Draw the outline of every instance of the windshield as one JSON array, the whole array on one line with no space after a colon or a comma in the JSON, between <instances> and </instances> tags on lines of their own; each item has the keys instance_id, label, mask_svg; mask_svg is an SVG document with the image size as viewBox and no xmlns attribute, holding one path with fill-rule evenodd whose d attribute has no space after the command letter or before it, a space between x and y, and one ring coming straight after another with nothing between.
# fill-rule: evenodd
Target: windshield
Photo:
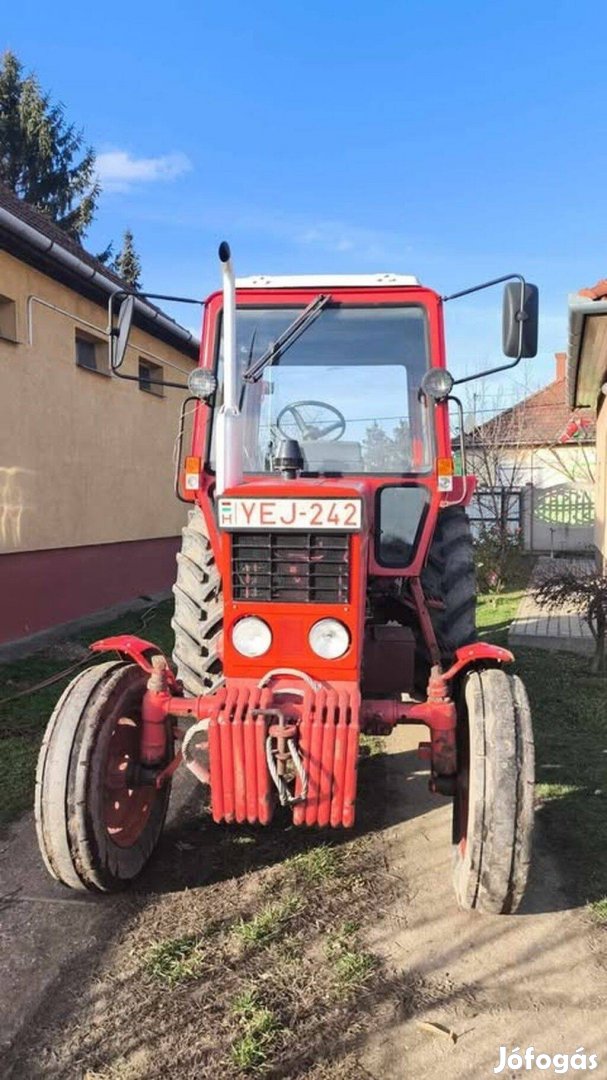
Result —
<instances>
[{"instance_id":1,"label":"windshield","mask_svg":"<svg viewBox=\"0 0 607 1080\"><path fill-rule=\"evenodd\" d=\"M327 306L288 348L277 351L255 382L242 381L241 404L244 427L244 468L247 473L273 472L275 454L282 437L297 439L304 462L304 473L356 474L365 473L402 473L427 471L431 460L426 406L419 399L420 382L428 366L427 326L424 309L418 306L345 307ZM237 359L241 378L305 309L298 307L237 309ZM223 358L220 340L216 408L221 406ZM210 465L215 466L214 438L211 439Z\"/></svg>"}]
</instances>

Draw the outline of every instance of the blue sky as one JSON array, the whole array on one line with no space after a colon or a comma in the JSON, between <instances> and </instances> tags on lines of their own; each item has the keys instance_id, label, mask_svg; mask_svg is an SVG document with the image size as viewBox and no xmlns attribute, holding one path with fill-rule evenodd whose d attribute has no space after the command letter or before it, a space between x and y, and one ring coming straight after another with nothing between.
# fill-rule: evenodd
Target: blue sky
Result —
<instances>
[{"instance_id":1,"label":"blue sky","mask_svg":"<svg viewBox=\"0 0 607 1080\"><path fill-rule=\"evenodd\" d=\"M607 17L599 6L542 0L486 3L334 0L330 3L241 3L108 1L100 8L56 0L52 4L25 0L3 10L0 44L13 49L97 148L105 192L86 246L98 252L127 225L133 228L148 290L203 296L219 282L215 254L218 240L229 238L239 272L360 272L386 269L413 273L444 294L505 272L520 271L540 286L542 325L539 359L520 366L515 381L535 387L551 378L553 352L566 346L566 294L607 274L607 76L604 59ZM500 359L499 296L496 290L452 309L448 322L451 367L460 373ZM500 384L513 393L514 378L491 380L487 392L493 396ZM181 320L191 326L191 311L181 309Z\"/></svg>"}]
</instances>

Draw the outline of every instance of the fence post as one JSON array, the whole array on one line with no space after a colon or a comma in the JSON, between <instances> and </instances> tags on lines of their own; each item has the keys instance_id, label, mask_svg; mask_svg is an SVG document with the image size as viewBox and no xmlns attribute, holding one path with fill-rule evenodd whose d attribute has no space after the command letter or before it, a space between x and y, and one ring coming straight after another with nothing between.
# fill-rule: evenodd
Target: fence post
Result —
<instances>
[{"instance_id":1,"label":"fence post","mask_svg":"<svg viewBox=\"0 0 607 1080\"><path fill-rule=\"evenodd\" d=\"M523 537L523 548L528 551L533 551L533 524L534 502L534 488L531 482L528 482L521 492L521 522Z\"/></svg>"}]
</instances>

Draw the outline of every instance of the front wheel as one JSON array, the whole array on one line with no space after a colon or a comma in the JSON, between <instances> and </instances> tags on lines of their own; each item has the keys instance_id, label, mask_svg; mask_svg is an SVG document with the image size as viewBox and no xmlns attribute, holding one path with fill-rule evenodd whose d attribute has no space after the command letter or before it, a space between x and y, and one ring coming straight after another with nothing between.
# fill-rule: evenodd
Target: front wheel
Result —
<instances>
[{"instance_id":1,"label":"front wheel","mask_svg":"<svg viewBox=\"0 0 607 1080\"><path fill-rule=\"evenodd\" d=\"M98 664L79 674L64 691L49 721L39 755L36 778L35 816L39 848L50 875L76 890L115 891L123 887L141 872L158 843L168 806L170 784L157 789L154 784L138 784L134 770L139 760L141 705L147 677L137 665L113 662Z\"/></svg>"},{"instance_id":2,"label":"front wheel","mask_svg":"<svg viewBox=\"0 0 607 1080\"><path fill-rule=\"evenodd\" d=\"M534 743L528 699L521 680L497 668L469 672L464 683L458 733L458 775L453 817L454 885L459 907L485 912L512 913L518 907L524 892L530 863L533 825L534 771Z\"/></svg>"}]
</instances>

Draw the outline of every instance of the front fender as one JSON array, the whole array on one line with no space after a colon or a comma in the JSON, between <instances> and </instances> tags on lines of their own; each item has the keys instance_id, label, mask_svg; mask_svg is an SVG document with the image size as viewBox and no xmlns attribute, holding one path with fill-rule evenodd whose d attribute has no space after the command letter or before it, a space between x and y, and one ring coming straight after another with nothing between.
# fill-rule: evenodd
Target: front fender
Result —
<instances>
[{"instance_id":1,"label":"front fender","mask_svg":"<svg viewBox=\"0 0 607 1080\"><path fill-rule=\"evenodd\" d=\"M514 661L514 655L508 650L498 646L483 642L476 642L457 649L455 653L455 663L441 676L444 681L450 681L467 668L483 662L504 663L510 663Z\"/></svg>"}]
</instances>

